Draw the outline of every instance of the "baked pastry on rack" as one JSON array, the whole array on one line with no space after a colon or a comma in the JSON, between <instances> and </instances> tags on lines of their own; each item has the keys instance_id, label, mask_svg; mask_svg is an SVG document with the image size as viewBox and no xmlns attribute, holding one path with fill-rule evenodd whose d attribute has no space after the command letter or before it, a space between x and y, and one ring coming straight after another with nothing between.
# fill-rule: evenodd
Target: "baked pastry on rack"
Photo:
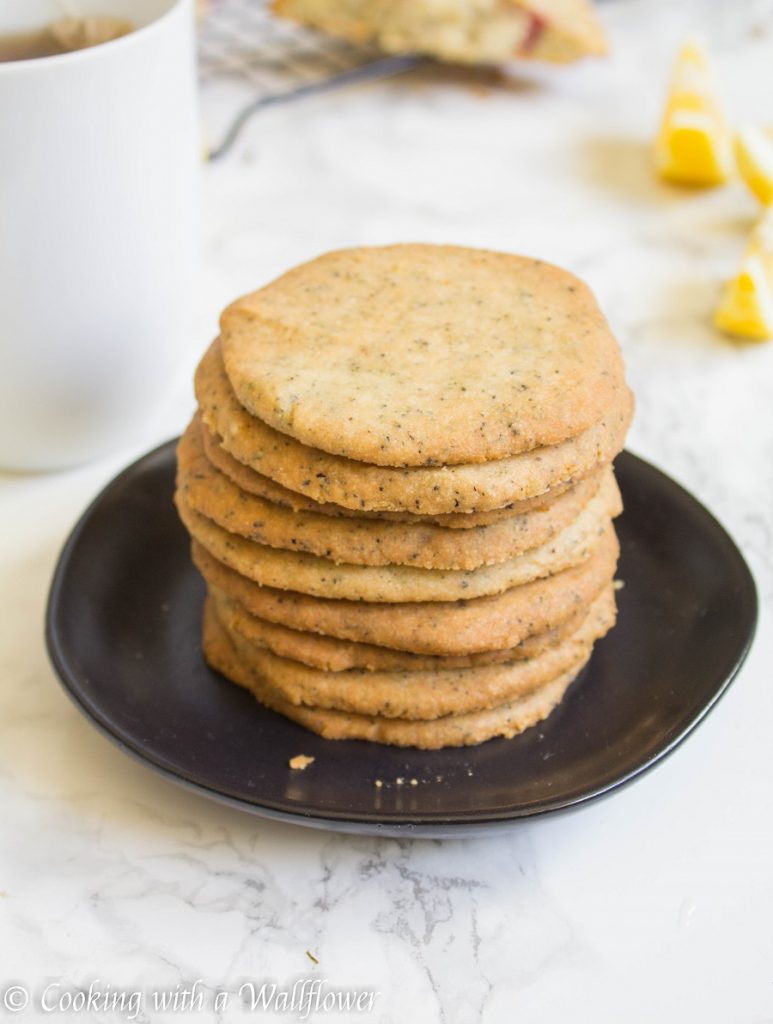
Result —
<instances>
[{"instance_id":1,"label":"baked pastry on rack","mask_svg":"<svg viewBox=\"0 0 773 1024\"><path fill-rule=\"evenodd\" d=\"M390 54L425 54L444 61L467 64L498 64L517 58L531 58L556 63L568 63L586 56L601 55L607 51L604 32L589 0L273 0L273 11L279 15L356 43L374 45Z\"/></svg>"}]
</instances>

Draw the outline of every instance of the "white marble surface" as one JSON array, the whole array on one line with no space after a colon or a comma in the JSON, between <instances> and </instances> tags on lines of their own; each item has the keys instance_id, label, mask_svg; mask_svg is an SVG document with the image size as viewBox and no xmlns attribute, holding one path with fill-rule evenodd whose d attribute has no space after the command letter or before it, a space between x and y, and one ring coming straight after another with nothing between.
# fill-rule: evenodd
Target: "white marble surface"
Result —
<instances>
[{"instance_id":1,"label":"white marble surface","mask_svg":"<svg viewBox=\"0 0 773 1024\"><path fill-rule=\"evenodd\" d=\"M205 263L189 353L160 422L137 437L135 449L80 470L54 475L0 479L0 976L36 990L53 980L149 990L201 979L208 995L251 978L288 984L305 977L378 990L369 1021L648 1024L653 1021L754 1024L773 1021L773 899L771 821L773 666L773 345L739 347L716 336L709 320L719 281L734 266L755 207L739 183L711 193L681 193L654 182L647 155L668 62L683 31L701 29L712 45L733 117L770 118L773 107L773 3L620 0L603 6L614 49L609 61L564 71L531 73L501 89L427 72L268 112L250 125L235 153L205 175ZM692 489L733 532L754 569L763 603L760 627L750 660L720 706L677 754L625 792L573 815L526 824L493 838L450 842L357 839L261 821L187 793L126 758L85 723L60 691L45 656L41 630L46 589L59 547L76 516L101 484L136 453L180 429L191 405L190 368L215 328L217 311L227 300L301 259L335 245L412 239L453 241L528 252L566 265L591 281L623 345L639 408L629 445ZM177 1013L177 1019L203 1021L250 1019L234 1002L228 1010ZM99 1011L66 1019L119 1020ZM147 1006L136 1019L163 1020Z\"/></svg>"}]
</instances>

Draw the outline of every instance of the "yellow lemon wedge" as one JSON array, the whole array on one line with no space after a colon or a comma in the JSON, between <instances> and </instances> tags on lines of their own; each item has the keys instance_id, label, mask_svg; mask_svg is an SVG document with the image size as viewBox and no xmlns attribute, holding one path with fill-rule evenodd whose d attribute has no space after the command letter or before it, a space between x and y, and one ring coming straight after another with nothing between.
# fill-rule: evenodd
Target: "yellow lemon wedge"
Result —
<instances>
[{"instance_id":1,"label":"yellow lemon wedge","mask_svg":"<svg viewBox=\"0 0 773 1024\"><path fill-rule=\"evenodd\" d=\"M722 331L733 336L747 339L764 340L773 336L773 293L762 261L759 256L746 254L740 273L725 286L721 300L715 314L715 324Z\"/></svg>"},{"instance_id":2,"label":"yellow lemon wedge","mask_svg":"<svg viewBox=\"0 0 773 1024\"><path fill-rule=\"evenodd\" d=\"M655 160L658 173L667 181L696 186L710 186L724 183L732 173L733 161L732 135L720 105L712 68L707 53L696 41L688 41L682 47L677 58L655 148Z\"/></svg>"},{"instance_id":3,"label":"yellow lemon wedge","mask_svg":"<svg viewBox=\"0 0 773 1024\"><path fill-rule=\"evenodd\" d=\"M741 177L758 200L765 205L773 204L773 137L764 129L755 125L746 125L737 133L735 149L737 165Z\"/></svg>"}]
</instances>

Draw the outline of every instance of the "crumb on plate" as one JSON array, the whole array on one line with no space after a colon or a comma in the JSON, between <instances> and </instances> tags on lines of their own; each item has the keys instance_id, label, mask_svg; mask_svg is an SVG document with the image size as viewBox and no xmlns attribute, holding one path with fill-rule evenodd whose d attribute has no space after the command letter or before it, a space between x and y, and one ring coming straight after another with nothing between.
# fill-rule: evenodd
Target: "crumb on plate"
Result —
<instances>
[{"instance_id":1,"label":"crumb on plate","mask_svg":"<svg viewBox=\"0 0 773 1024\"><path fill-rule=\"evenodd\" d=\"M315 757L300 754L291 758L288 763L290 768L294 770L304 770L315 761Z\"/></svg>"}]
</instances>

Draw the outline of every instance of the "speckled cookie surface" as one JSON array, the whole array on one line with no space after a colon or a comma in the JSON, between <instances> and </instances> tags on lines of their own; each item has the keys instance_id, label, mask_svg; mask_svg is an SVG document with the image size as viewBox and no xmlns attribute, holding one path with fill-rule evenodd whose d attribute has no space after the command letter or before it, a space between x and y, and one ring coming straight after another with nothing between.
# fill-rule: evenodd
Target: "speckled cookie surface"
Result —
<instances>
[{"instance_id":1,"label":"speckled cookie surface","mask_svg":"<svg viewBox=\"0 0 773 1024\"><path fill-rule=\"evenodd\" d=\"M458 465L499 460L576 437L599 422L626 392L621 352L590 290L572 274L551 265L519 256L449 246L403 245L335 251L295 268L267 286L234 302L221 315L221 340L226 371L237 398L246 409L268 425L310 447L358 461L388 467Z\"/></svg>"},{"instance_id":2,"label":"speckled cookie surface","mask_svg":"<svg viewBox=\"0 0 773 1024\"><path fill-rule=\"evenodd\" d=\"M222 564L195 541L192 546L193 561L208 583L240 602L251 615L298 630L419 654L464 656L475 653L515 647L527 638L555 628L588 606L613 578L620 549L613 529L610 525L590 558L580 566L492 597L452 602L380 604L316 598L305 594L261 586Z\"/></svg>"},{"instance_id":3,"label":"speckled cookie surface","mask_svg":"<svg viewBox=\"0 0 773 1024\"><path fill-rule=\"evenodd\" d=\"M448 746L474 745L498 736L511 737L544 719L560 701L571 683L583 668L585 662L580 662L558 678L519 698L486 711L455 715L427 721L360 715L348 712L295 705L283 697L261 677L243 664L228 636L207 605L204 618L203 641L204 655L210 666L234 682L246 688L263 704L328 739L360 739L400 746L412 746L424 749L437 749Z\"/></svg>"},{"instance_id":4,"label":"speckled cookie surface","mask_svg":"<svg viewBox=\"0 0 773 1024\"><path fill-rule=\"evenodd\" d=\"M589 610L584 606L554 628L526 638L513 648L454 656L418 654L301 631L254 616L239 602L213 586L209 585L209 596L214 605L219 620L231 634L235 632L255 646L264 648L275 654L327 672L341 672L353 669L372 671L411 671L464 668L508 662L535 657L562 640L566 639L578 630L589 615L614 601L611 583L592 604Z\"/></svg>"},{"instance_id":5,"label":"speckled cookie surface","mask_svg":"<svg viewBox=\"0 0 773 1024\"><path fill-rule=\"evenodd\" d=\"M354 518L331 517L311 512L293 512L242 490L208 461L203 450L197 422L192 422L177 448L178 468L177 483L188 506L230 532L270 547L318 555L334 562L373 566L405 565L444 570L469 570L502 562L547 542L570 524L596 494L605 476L611 476L611 467L586 479L545 508L510 517L494 525L462 531L450 531L438 525L406 524Z\"/></svg>"},{"instance_id":6,"label":"speckled cookie surface","mask_svg":"<svg viewBox=\"0 0 773 1024\"><path fill-rule=\"evenodd\" d=\"M612 517L621 511L620 497L614 478L610 476L571 524L546 543L499 564L471 570L422 569L407 565L371 566L332 562L326 558L305 553L271 548L229 532L193 510L179 489L174 496L178 510L187 530L217 559L241 574L265 586L302 592L321 597L389 603L460 600L496 594L572 567L588 559L600 541Z\"/></svg>"},{"instance_id":7,"label":"speckled cookie surface","mask_svg":"<svg viewBox=\"0 0 773 1024\"><path fill-rule=\"evenodd\" d=\"M384 673L401 673L418 680L416 673L444 673L538 659L548 651L568 642L591 642L612 626L616 613L614 589L610 583L592 603L555 629L527 638L514 648L463 656L442 656L418 655L301 632L276 625L249 615L241 605L213 587L209 589L208 596L219 621L234 641L240 637L251 647L264 650L278 657L330 675L340 674L351 681L355 671L363 681L373 673L377 679ZM587 641L595 623L600 632Z\"/></svg>"},{"instance_id":8,"label":"speckled cookie surface","mask_svg":"<svg viewBox=\"0 0 773 1024\"><path fill-rule=\"evenodd\" d=\"M616 393L616 403L601 420L576 437L553 446L542 447L515 457L481 464L395 469L369 464L316 450L274 429L248 413L236 399L224 369L219 340L210 347L196 371L196 393L205 425L222 439L222 445L237 460L283 485L320 502L332 502L352 509L402 511L432 515L454 512L487 511L538 495L563 482L582 479L611 460L621 450L633 410L633 398L626 388Z\"/></svg>"},{"instance_id":9,"label":"speckled cookie surface","mask_svg":"<svg viewBox=\"0 0 773 1024\"><path fill-rule=\"evenodd\" d=\"M256 495L282 507L299 512L313 512L330 516L392 522L431 524L451 529L471 529L496 523L514 514L523 514L534 510L547 508L550 503L573 486L571 481L559 483L546 492L502 508L484 512L450 513L435 515L422 515L409 512L354 510L328 502L319 502L285 487L237 460L225 450L219 437L207 428L198 412L194 418L199 424L204 451L209 461L245 492Z\"/></svg>"},{"instance_id":10,"label":"speckled cookie surface","mask_svg":"<svg viewBox=\"0 0 773 1024\"><path fill-rule=\"evenodd\" d=\"M614 602L612 608L597 611L588 616L576 633L533 658L482 666L452 669L363 671L354 669L335 673L306 666L294 660L283 658L252 644L218 617L233 644L240 661L255 676L261 679L284 699L295 705L396 718L424 720L488 709L522 696L551 681L587 657L593 642L610 629L614 621ZM212 609L217 616L217 605L212 604Z\"/></svg>"}]
</instances>

